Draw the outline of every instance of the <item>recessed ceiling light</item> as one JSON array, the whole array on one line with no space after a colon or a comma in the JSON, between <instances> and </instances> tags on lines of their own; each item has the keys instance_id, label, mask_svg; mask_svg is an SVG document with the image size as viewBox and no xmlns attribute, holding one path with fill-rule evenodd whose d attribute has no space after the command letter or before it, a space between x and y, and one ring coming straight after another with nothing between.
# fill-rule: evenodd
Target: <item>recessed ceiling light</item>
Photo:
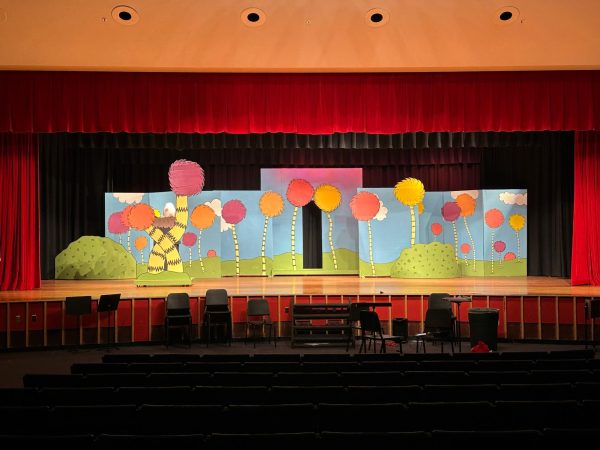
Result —
<instances>
[{"instance_id":1,"label":"recessed ceiling light","mask_svg":"<svg viewBox=\"0 0 600 450\"><path fill-rule=\"evenodd\" d=\"M247 26L252 27L258 27L263 25L266 21L266 15L264 11L258 8L252 7L246 9L242 11L241 15L241 19L243 23Z\"/></svg>"},{"instance_id":2,"label":"recessed ceiling light","mask_svg":"<svg viewBox=\"0 0 600 450\"><path fill-rule=\"evenodd\" d=\"M380 8L375 8L368 11L365 16L365 20L367 24L372 27L379 27L383 26L388 23L389 19L389 14L387 11Z\"/></svg>"},{"instance_id":3,"label":"recessed ceiling light","mask_svg":"<svg viewBox=\"0 0 600 450\"><path fill-rule=\"evenodd\" d=\"M494 21L501 24L507 24L516 22L520 14L519 10L513 6L506 6L497 10L494 15Z\"/></svg>"},{"instance_id":4,"label":"recessed ceiling light","mask_svg":"<svg viewBox=\"0 0 600 450\"><path fill-rule=\"evenodd\" d=\"M132 25L136 24L139 20L139 15L136 10L129 6L123 5L118 6L114 7L111 13L112 18L118 23L124 25Z\"/></svg>"}]
</instances>

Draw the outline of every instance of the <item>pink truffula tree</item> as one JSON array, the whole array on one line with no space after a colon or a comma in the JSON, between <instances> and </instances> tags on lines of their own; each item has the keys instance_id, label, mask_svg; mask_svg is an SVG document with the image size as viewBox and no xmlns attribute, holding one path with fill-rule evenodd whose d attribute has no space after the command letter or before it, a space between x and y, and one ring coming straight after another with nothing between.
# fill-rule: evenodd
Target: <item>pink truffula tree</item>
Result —
<instances>
[{"instance_id":1,"label":"pink truffula tree","mask_svg":"<svg viewBox=\"0 0 600 450\"><path fill-rule=\"evenodd\" d=\"M495 230L501 226L504 222L504 214L498 209L494 208L489 210L485 213L484 218L486 224L491 230L492 259L491 264L491 273L494 274L494 256L495 234Z\"/></svg>"},{"instance_id":2,"label":"pink truffula tree","mask_svg":"<svg viewBox=\"0 0 600 450\"><path fill-rule=\"evenodd\" d=\"M494 250L499 254L499 262L501 266L503 260L502 255L502 251L503 253L506 249L506 245L504 241L496 241L493 246Z\"/></svg>"},{"instance_id":3,"label":"pink truffula tree","mask_svg":"<svg viewBox=\"0 0 600 450\"><path fill-rule=\"evenodd\" d=\"M444 220L452 223L454 240L455 244L455 260L458 264L458 238L456 226L455 222L460 215L461 210L456 202L445 202L441 209L441 213Z\"/></svg>"},{"instance_id":4,"label":"pink truffula tree","mask_svg":"<svg viewBox=\"0 0 600 450\"><path fill-rule=\"evenodd\" d=\"M227 202L223 205L221 215L224 221L231 225L233 241L234 243L236 270L236 276L240 276L240 260L239 245L237 237L235 225L241 222L246 217L246 208L243 203L239 200L234 199Z\"/></svg>"},{"instance_id":5,"label":"pink truffula tree","mask_svg":"<svg viewBox=\"0 0 600 450\"><path fill-rule=\"evenodd\" d=\"M358 221L367 221L368 232L369 256L372 276L375 276L375 270L372 246L372 237L371 220L378 214L380 207L380 203L379 198L374 193L363 191L354 195L350 202L350 207L353 215Z\"/></svg>"},{"instance_id":6,"label":"pink truffula tree","mask_svg":"<svg viewBox=\"0 0 600 450\"><path fill-rule=\"evenodd\" d=\"M119 239L119 244L122 245L122 234L128 231L129 228L123 224L121 217L122 217L122 212L115 212L109 216L108 223L108 232L118 235Z\"/></svg>"},{"instance_id":7,"label":"pink truffula tree","mask_svg":"<svg viewBox=\"0 0 600 450\"><path fill-rule=\"evenodd\" d=\"M189 248L189 265L191 268L192 264L192 248L196 243L197 239L197 235L195 233L191 232L187 232L183 235L182 240L182 244L187 247Z\"/></svg>"},{"instance_id":8,"label":"pink truffula tree","mask_svg":"<svg viewBox=\"0 0 600 450\"><path fill-rule=\"evenodd\" d=\"M292 179L289 184L286 192L286 196L288 200L294 207L291 224L291 250L292 266L293 270L297 269L295 246L295 227L298 208L305 206L312 200L314 192L313 186L307 181L303 179Z\"/></svg>"},{"instance_id":9,"label":"pink truffula tree","mask_svg":"<svg viewBox=\"0 0 600 450\"><path fill-rule=\"evenodd\" d=\"M437 241L437 237L441 234L443 230L443 226L439 223L436 222L431 224L431 231L434 236L434 241Z\"/></svg>"},{"instance_id":10,"label":"pink truffula tree","mask_svg":"<svg viewBox=\"0 0 600 450\"><path fill-rule=\"evenodd\" d=\"M464 260L467 267L469 266L468 254L471 250L471 246L467 243L463 243L460 248L461 253L464 255Z\"/></svg>"}]
</instances>

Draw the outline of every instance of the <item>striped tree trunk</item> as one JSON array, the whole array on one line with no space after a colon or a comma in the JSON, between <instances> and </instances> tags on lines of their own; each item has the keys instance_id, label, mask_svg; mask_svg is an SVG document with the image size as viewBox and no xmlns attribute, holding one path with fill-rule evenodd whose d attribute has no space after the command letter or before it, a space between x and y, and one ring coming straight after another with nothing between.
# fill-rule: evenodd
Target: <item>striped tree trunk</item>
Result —
<instances>
[{"instance_id":1,"label":"striped tree trunk","mask_svg":"<svg viewBox=\"0 0 600 450\"><path fill-rule=\"evenodd\" d=\"M239 245L236 232L235 225L236 224L232 224L232 233L234 244L235 257L236 269L236 276L240 276L240 262Z\"/></svg>"},{"instance_id":2,"label":"striped tree trunk","mask_svg":"<svg viewBox=\"0 0 600 450\"><path fill-rule=\"evenodd\" d=\"M466 216L463 216L465 227L468 235L471 242L471 248L473 256L473 269L475 269L476 263L475 243L469 227L467 221Z\"/></svg>"},{"instance_id":3,"label":"striped tree trunk","mask_svg":"<svg viewBox=\"0 0 600 450\"><path fill-rule=\"evenodd\" d=\"M331 249L334 268L335 269L337 270L338 266L337 267L337 262L334 245L333 246L332 229L333 227L332 223L332 219L330 214L328 211L327 215L329 222L328 235L330 247Z\"/></svg>"},{"instance_id":4,"label":"striped tree trunk","mask_svg":"<svg viewBox=\"0 0 600 450\"><path fill-rule=\"evenodd\" d=\"M206 271L205 270L202 257L201 254L201 241L202 229L199 229L198 236L197 244L198 250L198 255L201 268L202 272Z\"/></svg>"},{"instance_id":5,"label":"striped tree trunk","mask_svg":"<svg viewBox=\"0 0 600 450\"><path fill-rule=\"evenodd\" d=\"M261 248L261 252L262 276L266 276L267 275L266 270L266 261L265 250L266 240L268 225L269 217L265 215L265 218L263 230Z\"/></svg>"},{"instance_id":6,"label":"striped tree trunk","mask_svg":"<svg viewBox=\"0 0 600 450\"><path fill-rule=\"evenodd\" d=\"M367 221L368 229L369 249L369 255L371 268L372 276L375 276L375 269L373 257L372 238L371 220Z\"/></svg>"},{"instance_id":7,"label":"striped tree trunk","mask_svg":"<svg viewBox=\"0 0 600 450\"><path fill-rule=\"evenodd\" d=\"M411 247L415 245L416 235L416 220L414 211L413 206L409 207L411 219Z\"/></svg>"},{"instance_id":8,"label":"striped tree trunk","mask_svg":"<svg viewBox=\"0 0 600 450\"><path fill-rule=\"evenodd\" d=\"M291 225L291 248L292 266L293 270L297 270L296 256L295 249L295 227L298 208L296 205L294 208Z\"/></svg>"},{"instance_id":9,"label":"striped tree trunk","mask_svg":"<svg viewBox=\"0 0 600 450\"><path fill-rule=\"evenodd\" d=\"M455 243L455 260L458 265L458 237L457 232L456 225L455 221L452 221L453 230L453 234Z\"/></svg>"},{"instance_id":10,"label":"striped tree trunk","mask_svg":"<svg viewBox=\"0 0 600 450\"><path fill-rule=\"evenodd\" d=\"M491 272L493 275L494 271L494 248L494 238L495 240L494 233L494 229L492 229L491 238L491 250L492 255L491 266Z\"/></svg>"}]
</instances>

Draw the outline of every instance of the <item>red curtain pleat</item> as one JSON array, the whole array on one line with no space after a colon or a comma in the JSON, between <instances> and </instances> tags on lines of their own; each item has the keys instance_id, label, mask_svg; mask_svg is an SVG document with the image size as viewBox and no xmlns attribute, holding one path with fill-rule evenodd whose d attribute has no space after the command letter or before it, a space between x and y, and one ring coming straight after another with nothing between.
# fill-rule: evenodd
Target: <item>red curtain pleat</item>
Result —
<instances>
[{"instance_id":1,"label":"red curtain pleat","mask_svg":"<svg viewBox=\"0 0 600 450\"><path fill-rule=\"evenodd\" d=\"M600 132L576 132L574 167L574 196L572 261L571 280L572 284L583 284L600 285L600 202L598 192L600 188Z\"/></svg>"},{"instance_id":2,"label":"red curtain pleat","mask_svg":"<svg viewBox=\"0 0 600 450\"><path fill-rule=\"evenodd\" d=\"M40 287L39 228L39 208L38 193L39 187L38 164L38 149L36 136L29 134L0 133L0 290L25 290Z\"/></svg>"},{"instance_id":3,"label":"red curtain pleat","mask_svg":"<svg viewBox=\"0 0 600 450\"><path fill-rule=\"evenodd\" d=\"M340 74L248 74L146 73L48 72L7 72L0 72L0 131L25 132L116 132L251 133L284 132L310 134L327 134L335 132L397 133L423 131L496 131L585 130L600 129L600 71L491 72L446 73Z\"/></svg>"}]
</instances>

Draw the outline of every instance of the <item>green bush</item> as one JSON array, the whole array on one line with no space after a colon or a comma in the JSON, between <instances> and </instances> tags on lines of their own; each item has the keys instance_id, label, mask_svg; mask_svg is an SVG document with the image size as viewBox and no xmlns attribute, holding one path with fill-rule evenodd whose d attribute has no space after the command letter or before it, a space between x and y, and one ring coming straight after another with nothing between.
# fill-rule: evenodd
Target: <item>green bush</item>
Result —
<instances>
[{"instance_id":1,"label":"green bush","mask_svg":"<svg viewBox=\"0 0 600 450\"><path fill-rule=\"evenodd\" d=\"M55 279L125 279L136 278L136 260L121 245L108 238L93 236L84 236L73 242L55 258Z\"/></svg>"},{"instance_id":2,"label":"green bush","mask_svg":"<svg viewBox=\"0 0 600 450\"><path fill-rule=\"evenodd\" d=\"M455 258L454 247L449 244L444 244L437 242L426 244L417 244L412 247L404 249L399 257L395 262L391 270L391 276L399 278L451 278L460 276L460 270Z\"/></svg>"}]
</instances>

